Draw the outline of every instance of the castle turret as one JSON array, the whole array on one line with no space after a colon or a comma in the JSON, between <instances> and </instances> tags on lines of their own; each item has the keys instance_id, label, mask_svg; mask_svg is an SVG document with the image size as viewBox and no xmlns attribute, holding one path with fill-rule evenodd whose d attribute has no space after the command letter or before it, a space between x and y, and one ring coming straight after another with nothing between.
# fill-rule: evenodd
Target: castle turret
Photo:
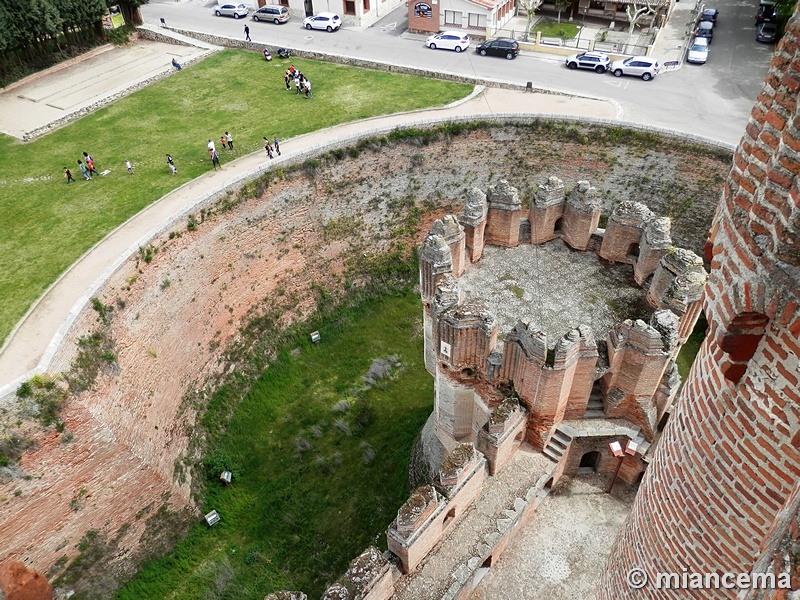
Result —
<instances>
[{"instance_id":1,"label":"castle turret","mask_svg":"<svg viewBox=\"0 0 800 600\"><path fill-rule=\"evenodd\" d=\"M437 286L444 275L452 273L453 268L450 248L443 236L429 232L425 239L420 250L420 292L423 303L429 304L433 299Z\"/></svg>"},{"instance_id":2,"label":"castle turret","mask_svg":"<svg viewBox=\"0 0 800 600\"><path fill-rule=\"evenodd\" d=\"M518 245L521 216L521 204L517 189L509 184L506 180L502 180L496 185L490 186L487 196L488 210L485 232L485 243L495 245L507 247L514 247Z\"/></svg>"},{"instance_id":3,"label":"castle turret","mask_svg":"<svg viewBox=\"0 0 800 600\"><path fill-rule=\"evenodd\" d=\"M646 225L653 219L654 215L647 206L638 202L630 201L624 201L616 206L609 217L599 254L603 259L635 265L639 257L642 238Z\"/></svg>"},{"instance_id":4,"label":"castle turret","mask_svg":"<svg viewBox=\"0 0 800 600\"><path fill-rule=\"evenodd\" d=\"M472 262L478 261L482 256L484 244L484 234L488 209L486 195L480 189L473 187L467 193L462 214L459 218L459 223L463 226L465 234L465 245L469 260Z\"/></svg>"},{"instance_id":5,"label":"castle turret","mask_svg":"<svg viewBox=\"0 0 800 600\"><path fill-rule=\"evenodd\" d=\"M551 176L544 183L540 184L531 202L529 213L529 217L531 228L531 243L538 244L546 242L557 237L560 233L556 224L562 216L565 200L565 194L563 181L557 177Z\"/></svg>"},{"instance_id":6,"label":"castle turret","mask_svg":"<svg viewBox=\"0 0 800 600\"><path fill-rule=\"evenodd\" d=\"M578 181L576 186L569 195L565 204L560 227L564 241L573 248L580 250L587 250L593 233L597 229L602 212L602 208L597 193L597 189L591 186L588 181ZM556 229L560 228L557 222Z\"/></svg>"},{"instance_id":7,"label":"castle turret","mask_svg":"<svg viewBox=\"0 0 800 600\"><path fill-rule=\"evenodd\" d=\"M454 215L447 215L433 222L431 229L431 233L442 237L448 245L451 255L452 271L455 277L462 275L465 267L465 235L464 230Z\"/></svg>"},{"instance_id":8,"label":"castle turret","mask_svg":"<svg viewBox=\"0 0 800 600\"><path fill-rule=\"evenodd\" d=\"M667 217L656 217L646 224L639 248L639 255L634 266L634 278L640 286L656 269L664 256L672 246L672 242L670 234L671 228L671 220Z\"/></svg>"},{"instance_id":9,"label":"castle turret","mask_svg":"<svg viewBox=\"0 0 800 600\"><path fill-rule=\"evenodd\" d=\"M798 78L796 66L800 60L800 25L796 11L773 57L771 68L734 157L712 227L710 242L711 269L703 301L709 329L648 467L629 516L611 551L606 574L598 587L601 600L675 598L675 591L654 585L659 573L738 574L749 583L778 575L771 570L796 543L800 486L800 187L800 118L797 111ZM796 565L792 563L782 582L773 578L772 590L737 584L738 590L710 585L694 594L687 589L683 595L711 600L722 599L788 598L796 593ZM631 588L629 575L637 567L652 581L640 589Z\"/></svg>"}]
</instances>

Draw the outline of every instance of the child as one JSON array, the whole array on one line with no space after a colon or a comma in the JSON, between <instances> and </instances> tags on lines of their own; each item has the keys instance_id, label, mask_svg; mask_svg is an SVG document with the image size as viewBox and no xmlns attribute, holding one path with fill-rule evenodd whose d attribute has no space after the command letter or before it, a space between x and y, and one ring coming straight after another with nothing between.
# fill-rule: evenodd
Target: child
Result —
<instances>
[{"instance_id":1,"label":"child","mask_svg":"<svg viewBox=\"0 0 800 600\"><path fill-rule=\"evenodd\" d=\"M66 167L64 167L64 173L67 180L67 185L71 182L75 182L75 180L72 176L70 170Z\"/></svg>"},{"instance_id":2,"label":"child","mask_svg":"<svg viewBox=\"0 0 800 600\"><path fill-rule=\"evenodd\" d=\"M279 143L279 140L276 135L273 142L274 146L274 148L276 152L278 155L279 156L281 155Z\"/></svg>"},{"instance_id":3,"label":"child","mask_svg":"<svg viewBox=\"0 0 800 600\"><path fill-rule=\"evenodd\" d=\"M313 98L313 95L311 91L311 85L309 80L305 79L304 83L305 93L305 97L308 98Z\"/></svg>"},{"instance_id":4,"label":"child","mask_svg":"<svg viewBox=\"0 0 800 600\"><path fill-rule=\"evenodd\" d=\"M222 135L220 139L221 146L224 150L226 147L226 139L224 135Z\"/></svg>"},{"instance_id":5,"label":"child","mask_svg":"<svg viewBox=\"0 0 800 600\"><path fill-rule=\"evenodd\" d=\"M91 173L90 172L84 163L80 160L77 161L77 162L80 168L82 174L87 181L92 179Z\"/></svg>"},{"instance_id":6,"label":"child","mask_svg":"<svg viewBox=\"0 0 800 600\"><path fill-rule=\"evenodd\" d=\"M93 157L86 152L83 152L84 158L85 156L86 165L90 173L97 174L97 172L94 167Z\"/></svg>"},{"instance_id":7,"label":"child","mask_svg":"<svg viewBox=\"0 0 800 600\"><path fill-rule=\"evenodd\" d=\"M132 165L129 160L126 160L125 163L127 170L129 174L133 174L133 169Z\"/></svg>"}]
</instances>

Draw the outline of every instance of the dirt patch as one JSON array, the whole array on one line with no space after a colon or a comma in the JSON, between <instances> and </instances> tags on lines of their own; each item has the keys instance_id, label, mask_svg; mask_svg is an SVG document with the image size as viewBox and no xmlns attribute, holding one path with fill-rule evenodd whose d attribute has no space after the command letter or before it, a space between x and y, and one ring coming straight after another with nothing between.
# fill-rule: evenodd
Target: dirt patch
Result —
<instances>
[{"instance_id":1,"label":"dirt patch","mask_svg":"<svg viewBox=\"0 0 800 600\"><path fill-rule=\"evenodd\" d=\"M205 379L237 368L226 351L242 341L239 331L254 315L270 314L271 306L290 304L293 308L274 317L280 327L306 317L340 290L359 284L359 272L395 244L407 249L427 231L433 219L459 208L472 185L483 189L505 177L526 199L546 176L557 175L570 187L585 178L599 189L607 209L623 200L643 200L657 213L674 215L674 243L700 251L705 238L730 157L690 153L679 145L644 138L625 146L592 142L596 130L535 126L482 129L459 135L377 144L334 158L308 163L306 168L276 177L260 198L245 200L226 212L213 211L194 214L194 224L166 232L111 277L99 297L103 305L112 307L109 324L116 360L112 368L104 369L93 388L68 404L61 415L69 436L53 429L37 434L37 448L23 455L19 470L8 470L0 484L0 526L4 541L0 559L17 558L43 572L54 574L79 555L83 538L90 530L107 543L103 566L123 579L141 558L170 544L153 544L146 534L148 518L161 511L187 511L199 520L191 499L191 472L183 468L194 435L197 406L187 406L182 399ZM74 341L98 328L98 313L89 307L79 318L68 343L53 360L54 370L66 370L75 356Z\"/></svg>"}]
</instances>

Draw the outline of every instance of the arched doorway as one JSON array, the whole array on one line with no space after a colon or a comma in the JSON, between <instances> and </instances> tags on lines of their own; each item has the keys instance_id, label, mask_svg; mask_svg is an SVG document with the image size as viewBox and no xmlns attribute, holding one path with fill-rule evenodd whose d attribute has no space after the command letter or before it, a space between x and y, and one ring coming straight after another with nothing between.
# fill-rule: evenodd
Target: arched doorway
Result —
<instances>
[{"instance_id":1,"label":"arched doorway","mask_svg":"<svg viewBox=\"0 0 800 600\"><path fill-rule=\"evenodd\" d=\"M600 453L597 451L590 451L582 455L577 473L596 473L600 460Z\"/></svg>"}]
</instances>

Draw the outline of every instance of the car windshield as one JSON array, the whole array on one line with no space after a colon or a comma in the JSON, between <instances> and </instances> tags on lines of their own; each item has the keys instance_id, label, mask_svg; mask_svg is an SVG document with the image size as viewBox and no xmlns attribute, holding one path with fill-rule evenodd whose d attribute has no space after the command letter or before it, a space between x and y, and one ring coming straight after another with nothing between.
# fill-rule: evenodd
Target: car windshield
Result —
<instances>
[{"instance_id":1,"label":"car windshield","mask_svg":"<svg viewBox=\"0 0 800 600\"><path fill-rule=\"evenodd\" d=\"M690 51L695 52L706 52L708 48L709 47L705 44L695 44L691 47Z\"/></svg>"}]
</instances>

